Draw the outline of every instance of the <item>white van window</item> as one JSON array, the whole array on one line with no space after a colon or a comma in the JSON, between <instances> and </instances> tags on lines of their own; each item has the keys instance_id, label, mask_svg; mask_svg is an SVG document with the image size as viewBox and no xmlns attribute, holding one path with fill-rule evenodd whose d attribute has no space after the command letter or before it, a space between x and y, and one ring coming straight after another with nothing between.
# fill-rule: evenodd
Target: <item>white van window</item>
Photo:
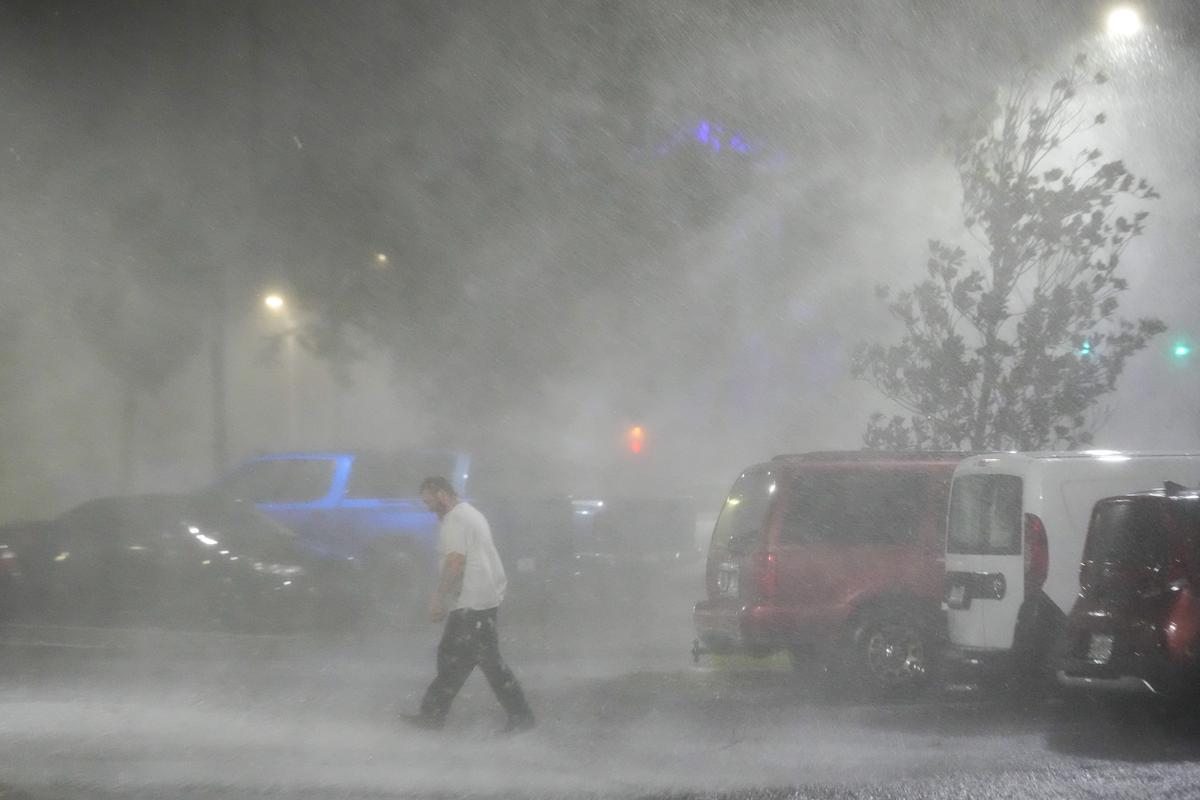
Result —
<instances>
[{"instance_id":1,"label":"white van window","mask_svg":"<svg viewBox=\"0 0 1200 800\"><path fill-rule=\"evenodd\" d=\"M925 475L913 472L868 470L802 474L789 483L781 534L781 541L793 543L832 542L848 544L900 544L916 541L927 479Z\"/></svg>"},{"instance_id":2,"label":"white van window","mask_svg":"<svg viewBox=\"0 0 1200 800\"><path fill-rule=\"evenodd\" d=\"M775 480L769 471L746 472L736 481L727 498L714 528L713 543L724 545L735 543L745 546L753 541L763 526L770 504L776 489Z\"/></svg>"},{"instance_id":3,"label":"white van window","mask_svg":"<svg viewBox=\"0 0 1200 800\"><path fill-rule=\"evenodd\" d=\"M956 554L1016 555L1021 553L1022 511L1022 478L1010 475L965 475L955 479L952 486L947 536L947 551Z\"/></svg>"}]
</instances>

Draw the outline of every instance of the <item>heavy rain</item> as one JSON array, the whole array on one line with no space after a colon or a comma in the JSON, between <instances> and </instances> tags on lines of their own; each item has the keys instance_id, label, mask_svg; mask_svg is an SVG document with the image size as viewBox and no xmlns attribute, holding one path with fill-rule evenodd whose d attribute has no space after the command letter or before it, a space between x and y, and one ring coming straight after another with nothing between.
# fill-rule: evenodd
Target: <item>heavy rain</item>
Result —
<instances>
[{"instance_id":1,"label":"heavy rain","mask_svg":"<svg viewBox=\"0 0 1200 800\"><path fill-rule=\"evenodd\" d=\"M0 13L0 798L771 797L1200 797L1200 297L1200 7L1191 0L894 0L575 2L111 2L10 0Z\"/></svg>"}]
</instances>

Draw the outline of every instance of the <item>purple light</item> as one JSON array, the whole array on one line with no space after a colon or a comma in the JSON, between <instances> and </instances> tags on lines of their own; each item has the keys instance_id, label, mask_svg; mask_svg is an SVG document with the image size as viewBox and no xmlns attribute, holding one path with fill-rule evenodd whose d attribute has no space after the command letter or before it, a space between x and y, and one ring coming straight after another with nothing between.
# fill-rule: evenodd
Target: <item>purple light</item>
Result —
<instances>
[{"instance_id":1,"label":"purple light","mask_svg":"<svg viewBox=\"0 0 1200 800\"><path fill-rule=\"evenodd\" d=\"M760 149L753 146L742 136L708 120L700 120L694 127L680 129L671 140L654 148L653 152L658 156L665 156L684 140L689 138L706 146L718 153L726 150L746 155L759 153Z\"/></svg>"}]
</instances>

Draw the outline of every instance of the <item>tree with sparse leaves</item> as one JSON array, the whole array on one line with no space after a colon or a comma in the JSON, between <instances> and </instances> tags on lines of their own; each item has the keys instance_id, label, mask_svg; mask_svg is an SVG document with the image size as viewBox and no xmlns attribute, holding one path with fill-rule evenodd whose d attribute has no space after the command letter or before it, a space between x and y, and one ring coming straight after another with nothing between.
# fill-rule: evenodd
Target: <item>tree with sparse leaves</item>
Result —
<instances>
[{"instance_id":1,"label":"tree with sparse leaves","mask_svg":"<svg viewBox=\"0 0 1200 800\"><path fill-rule=\"evenodd\" d=\"M1105 83L1104 73L1092 74L1083 55L1046 90L1038 91L1039 75L1029 73L954 137L953 158L961 182L963 222L977 245L971 249L931 240L925 280L895 295L883 286L877 291L904 330L898 344L860 344L853 357L852 372L902 408L905 415L872 414L863 440L868 447L884 449L1017 449L1072 448L1090 443L1097 420L1096 403L1113 389L1127 359L1166 328L1158 319L1127 320L1117 315L1119 297L1129 286L1116 272L1128 243L1145 231L1146 202L1159 196L1146 180L1135 177L1120 160L1105 161L1099 148L1079 146L1088 132L1106 123L1105 114L1087 115L1081 93L1090 84Z\"/></svg>"}]
</instances>

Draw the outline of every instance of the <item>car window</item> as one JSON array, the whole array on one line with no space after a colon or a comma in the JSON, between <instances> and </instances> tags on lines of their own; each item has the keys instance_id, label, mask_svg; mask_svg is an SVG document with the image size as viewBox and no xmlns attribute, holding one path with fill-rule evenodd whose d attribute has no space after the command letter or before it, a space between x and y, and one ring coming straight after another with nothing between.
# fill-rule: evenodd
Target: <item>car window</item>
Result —
<instances>
[{"instance_id":1,"label":"car window","mask_svg":"<svg viewBox=\"0 0 1200 800\"><path fill-rule=\"evenodd\" d=\"M1015 555L1021 553L1023 480L1017 475L961 475L952 483L947 536L947 548L949 552L959 554Z\"/></svg>"},{"instance_id":2,"label":"car window","mask_svg":"<svg viewBox=\"0 0 1200 800\"><path fill-rule=\"evenodd\" d=\"M1138 566L1155 566L1167 563L1168 539L1162 502L1155 497L1107 501L1096 504L1092 515L1084 552L1084 560Z\"/></svg>"},{"instance_id":3,"label":"car window","mask_svg":"<svg viewBox=\"0 0 1200 800\"><path fill-rule=\"evenodd\" d=\"M725 501L713 532L713 543L725 544L734 543L745 546L752 542L763 526L772 500L777 488L775 478L769 470L746 472L736 481Z\"/></svg>"},{"instance_id":4,"label":"car window","mask_svg":"<svg viewBox=\"0 0 1200 800\"><path fill-rule=\"evenodd\" d=\"M847 543L898 544L914 541L917 536L927 479L924 474L904 471L855 470L808 473L799 476L788 483L781 535L781 541L792 543L833 542Z\"/></svg>"},{"instance_id":5,"label":"car window","mask_svg":"<svg viewBox=\"0 0 1200 800\"><path fill-rule=\"evenodd\" d=\"M447 453L414 451L392 456L380 456L364 455L355 458L347 485L347 497L357 499L382 499L417 498L420 482L426 477L441 476L454 481L455 457Z\"/></svg>"},{"instance_id":6,"label":"car window","mask_svg":"<svg viewBox=\"0 0 1200 800\"><path fill-rule=\"evenodd\" d=\"M257 504L311 502L323 498L329 493L336 462L333 458L304 458L300 459L269 459L250 462L237 471L222 487L223 493L233 498Z\"/></svg>"}]
</instances>

